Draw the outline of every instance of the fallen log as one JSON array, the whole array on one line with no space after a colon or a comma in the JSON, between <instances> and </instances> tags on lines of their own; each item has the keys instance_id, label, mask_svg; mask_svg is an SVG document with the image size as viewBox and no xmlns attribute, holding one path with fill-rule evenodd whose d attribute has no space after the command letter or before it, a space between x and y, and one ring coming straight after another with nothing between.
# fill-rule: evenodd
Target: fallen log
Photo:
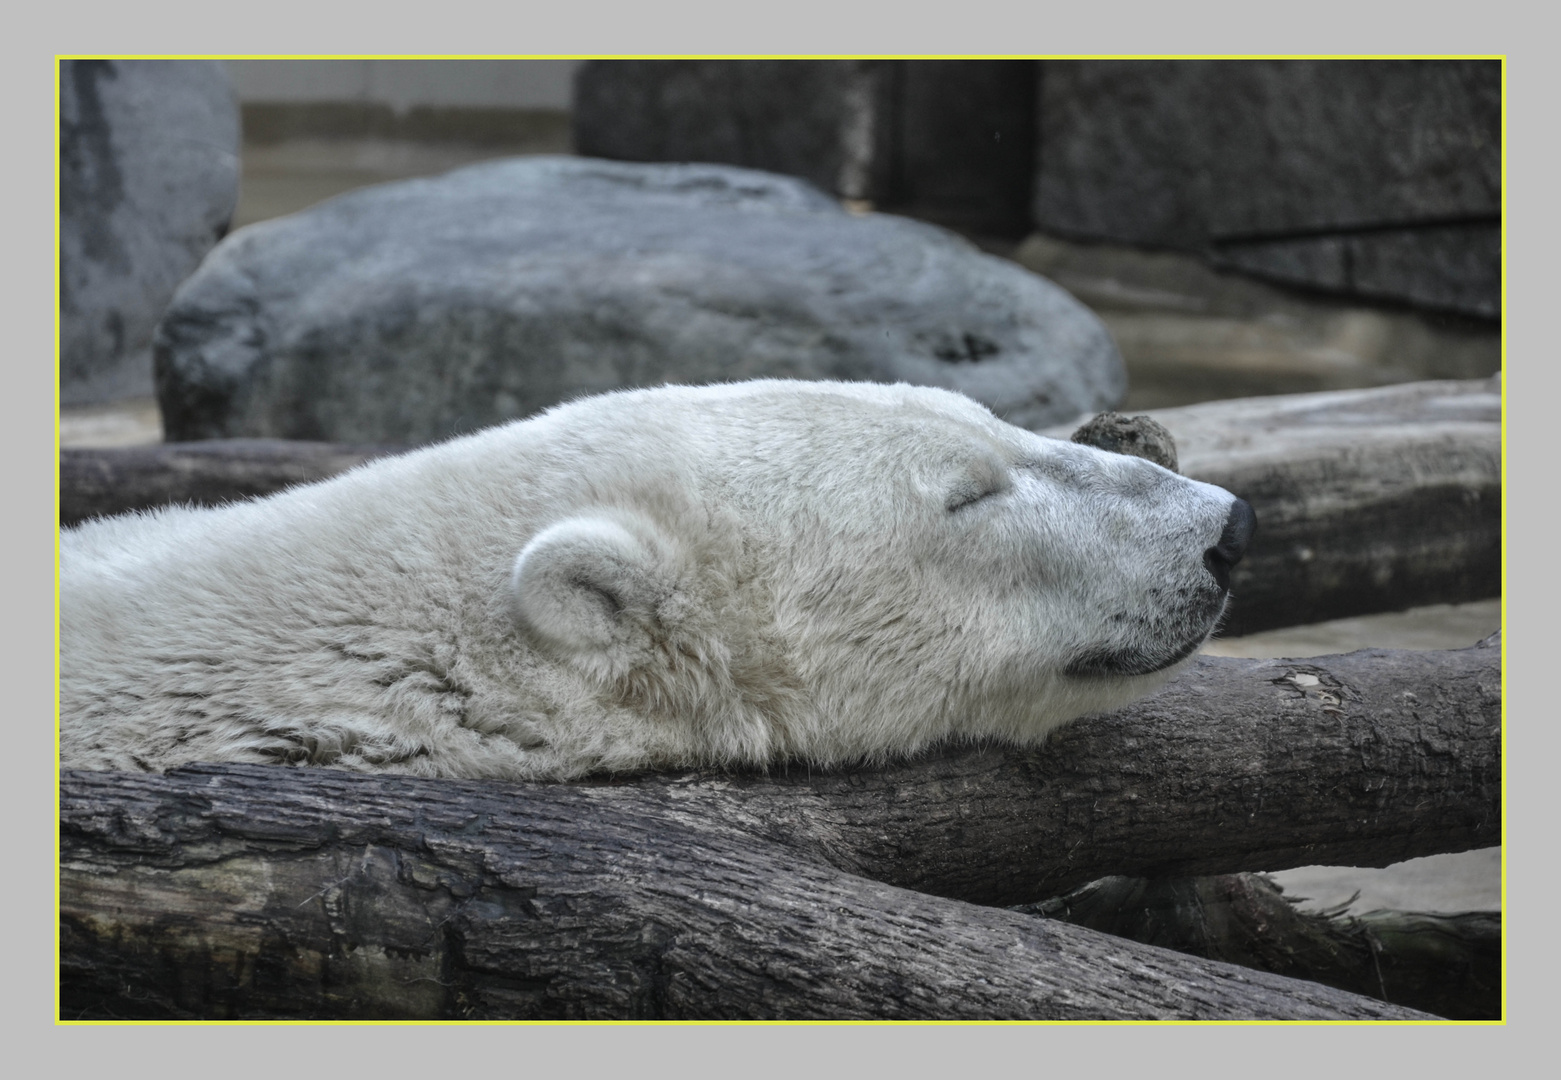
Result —
<instances>
[{"instance_id":1,"label":"fallen log","mask_svg":"<svg viewBox=\"0 0 1561 1080\"><path fill-rule=\"evenodd\" d=\"M1069 925L919 894L850 875L710 821L696 825L621 805L581 802L578 789L387 778L251 766L183 769L165 776L73 772L62 779L61 1018L656 1019L1100 1019L1104 1018L1425 1019L1425 1014L1327 988L1159 950Z\"/></svg>"},{"instance_id":2,"label":"fallen log","mask_svg":"<svg viewBox=\"0 0 1561 1080\"><path fill-rule=\"evenodd\" d=\"M811 775L797 768L772 776L647 776L593 787L597 801L624 800L696 823L719 816L750 833L811 853L844 870L931 894L1002 906L1046 898L1112 873L1154 877L1285 869L1309 864L1383 866L1424 855L1489 846L1500 841L1500 639L1494 636L1475 648L1442 652L1368 651L1296 661L1203 657L1156 695L1111 714L1077 721L1037 749L955 748L890 768Z\"/></svg>"},{"instance_id":3,"label":"fallen log","mask_svg":"<svg viewBox=\"0 0 1561 1080\"><path fill-rule=\"evenodd\" d=\"M1418 1014L1346 994L971 904L1024 904L1109 875L1216 874L1329 861L1369 865L1495 843L1500 833L1500 651L1494 638L1477 648L1444 653L1369 652L1297 662L1204 658L1159 694L1126 710L1072 724L1037 751L964 747L892 767L825 773L647 775L568 785L436 781L271 767L204 766L157 775L69 772L61 777L62 1016L1032 1017L1405 1017Z\"/></svg>"},{"instance_id":4,"label":"fallen log","mask_svg":"<svg viewBox=\"0 0 1561 1080\"><path fill-rule=\"evenodd\" d=\"M1493 1020L1501 1018L1501 912L1425 913L1378 910L1355 916L1338 911L1309 912L1299 909L1271 879L1257 873L1155 879L1109 876L1060 897L1014 909L1065 921L1138 942L1322 984L1456 1019Z\"/></svg>"},{"instance_id":5,"label":"fallen log","mask_svg":"<svg viewBox=\"0 0 1561 1080\"><path fill-rule=\"evenodd\" d=\"M177 504L212 505L271 494L294 485L323 479L400 448L385 446L358 446L275 439L236 439L200 441L116 448L64 448L60 454L59 524L65 528L96 517Z\"/></svg>"},{"instance_id":6,"label":"fallen log","mask_svg":"<svg viewBox=\"0 0 1561 1080\"><path fill-rule=\"evenodd\" d=\"M1227 488L1253 505L1259 528L1241 564L1232 572L1232 598L1223 629L1228 636L1435 603L1454 603L1500 596L1501 536L1501 402L1498 376L1481 380L1420 382L1373 389L1239 399L1146 412L1174 436L1183 475ZM1042 431L1065 439L1078 422Z\"/></svg>"}]
</instances>

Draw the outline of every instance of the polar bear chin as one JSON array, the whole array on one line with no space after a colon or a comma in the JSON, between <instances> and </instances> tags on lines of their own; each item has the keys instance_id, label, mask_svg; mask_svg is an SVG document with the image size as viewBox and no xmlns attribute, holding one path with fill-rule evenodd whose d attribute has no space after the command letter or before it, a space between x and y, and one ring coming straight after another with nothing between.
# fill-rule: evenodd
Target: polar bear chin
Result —
<instances>
[{"instance_id":1,"label":"polar bear chin","mask_svg":"<svg viewBox=\"0 0 1561 1080\"><path fill-rule=\"evenodd\" d=\"M1189 659L1205 642L1223 614L1227 599L1225 590L1205 590L1190 610L1178 612L1179 618L1151 620L1147 633L1142 633L1130 644L1098 643L1076 649L1067 660L1063 669L1065 675L1077 678L1111 678L1155 675L1167 671Z\"/></svg>"}]
</instances>

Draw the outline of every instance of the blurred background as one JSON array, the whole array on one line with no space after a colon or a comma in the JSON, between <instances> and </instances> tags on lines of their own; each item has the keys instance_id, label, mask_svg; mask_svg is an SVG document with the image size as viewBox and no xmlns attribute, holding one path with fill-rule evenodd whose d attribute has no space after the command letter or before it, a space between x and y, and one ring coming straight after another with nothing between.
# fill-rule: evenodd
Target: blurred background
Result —
<instances>
[{"instance_id":1,"label":"blurred background","mask_svg":"<svg viewBox=\"0 0 1561 1080\"><path fill-rule=\"evenodd\" d=\"M1129 369L1128 410L1226 398L1490 375L1500 368L1500 74L1498 61L889 61L229 60L183 93L220 101L224 76L232 98L229 123L197 118L232 141L236 169L207 199L230 200L228 229L280 217L365 185L442 173L465 164L520 155L575 153L620 161L719 161L804 178L858 209L871 208L940 224L1059 283L1104 320ZM147 327L118 351L143 377L114 385L77 373L68 333L62 401L72 408L141 391L136 438L154 437ZM91 433L74 411L64 433L69 445L113 436ZM160 133L188 119L171 109L141 121Z\"/></svg>"},{"instance_id":2,"label":"blurred background","mask_svg":"<svg viewBox=\"0 0 1561 1080\"><path fill-rule=\"evenodd\" d=\"M341 444L409 444L522 414L576 392L670 377L666 357L698 352L698 338L761 342L780 374L803 370L778 341L829 354L842 377L929 376L981 396L988 355L1024 360L1038 430L1101 408L1171 411L1216 402L1460 380L1459 402L1486 402L1472 430L1486 462L1500 448L1491 377L1501 370L1501 74L1500 61L788 60L308 60L62 61L60 445L69 452L223 438L289 438ZM1435 488L1479 517L1466 527L1423 505L1412 527L1483 532L1479 572L1289 625L1255 624L1208 647L1224 655L1309 656L1368 647L1463 648L1499 627L1499 480L1460 477ZM1277 876L1313 904L1451 911L1499 908L1499 848L1415 861L1384 872L1312 867ZM927 346L927 364L907 376L869 348L885 324L861 313L905 298L903 353ZM1018 322L1036 279L1061 287L1055 325L1077 328L1038 344ZM752 272L754 282L813 277L849 299L811 294L758 301L726 280ZM600 283L627 267L625 294L653 292L687 317L631 312ZM1327 480L1349 455L1407 475L1387 444L1350 443L1311 474ZM613 360L603 372L556 359L558 326ZM626 164L481 173L451 169L545 157ZM760 170L781 180L633 170L692 161ZM1353 422L1369 434L1432 421L1373 404ZM996 270L899 219L948 230L1004 264ZM800 213L790 236L731 206ZM535 190L536 219L511 235L514 192ZM547 375L501 372L502 357L534 353ZM374 347L327 377L322 360L365 340ZM688 269L719 246L731 274ZM685 214L648 241L639 230L661 212ZM453 237L491 261L445 258ZM1279 432L1278 406L1242 413ZM860 266L883 267L877 294L866 288ZM418 179L440 186L403 185L339 199L362 188ZM448 358L425 385L426 353ZM592 272L558 275L588 255ZM437 397L437 416L411 415ZM546 381L553 399L526 396Z\"/></svg>"}]
</instances>

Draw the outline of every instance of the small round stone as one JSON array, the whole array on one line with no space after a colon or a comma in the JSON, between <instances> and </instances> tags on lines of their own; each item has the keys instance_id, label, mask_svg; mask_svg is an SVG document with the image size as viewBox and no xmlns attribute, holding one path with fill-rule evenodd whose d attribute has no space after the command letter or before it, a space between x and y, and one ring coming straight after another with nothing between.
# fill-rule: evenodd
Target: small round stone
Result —
<instances>
[{"instance_id":1,"label":"small round stone","mask_svg":"<svg viewBox=\"0 0 1561 1080\"><path fill-rule=\"evenodd\" d=\"M1146 415L1128 417L1108 410L1097 415L1072 433L1071 441L1113 452L1144 458L1172 471L1178 471L1178 461L1174 438L1165 427Z\"/></svg>"}]
</instances>

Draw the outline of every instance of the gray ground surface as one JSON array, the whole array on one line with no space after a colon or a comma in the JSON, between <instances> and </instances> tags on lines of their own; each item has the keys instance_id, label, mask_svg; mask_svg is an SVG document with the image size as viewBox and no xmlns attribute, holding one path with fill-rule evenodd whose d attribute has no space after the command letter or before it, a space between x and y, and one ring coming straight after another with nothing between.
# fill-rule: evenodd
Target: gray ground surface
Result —
<instances>
[{"instance_id":1,"label":"gray ground surface","mask_svg":"<svg viewBox=\"0 0 1561 1080\"><path fill-rule=\"evenodd\" d=\"M1302 867L1270 875L1281 885L1287 897L1301 901L1304 910L1321 910L1349 903L1348 911L1357 914L1379 909L1440 912L1495 911L1502 909L1501 847L1410 860L1385 868L1329 867Z\"/></svg>"},{"instance_id":2,"label":"gray ground surface","mask_svg":"<svg viewBox=\"0 0 1561 1080\"><path fill-rule=\"evenodd\" d=\"M567 139L551 139L539 136L504 145L427 144L385 139L353 139L347 140L297 139L266 145L245 147L240 195L231 228L288 214L347 191L371 184L438 174L479 161L526 154L570 153Z\"/></svg>"},{"instance_id":3,"label":"gray ground surface","mask_svg":"<svg viewBox=\"0 0 1561 1080\"><path fill-rule=\"evenodd\" d=\"M1220 279L1164 258L1122 250L1066 249L1048 239L1018 252L1022 261L1049 272L1104 317L1120 340L1135 387L1127 408L1152 408L1216 398L1370 385L1427 377L1474 377L1499 362L1499 333L1456 328L1445 333L1416 316L1344 311L1331 302L1294 301L1267 315L1249 308L1263 288ZM241 196L233 227L285 214L368 183L439 173L461 165L507 154L568 152L568 145L518 144L513 147L432 146L375 140L298 140L265 147L246 146ZM1412 860L1389 868L1305 867L1274 874L1289 896L1307 898L1306 908L1336 907L1359 893L1349 910L1359 912L1380 908L1429 911L1495 910L1501 908L1501 848ZM1367 647L1439 649L1469 646L1500 626L1500 600L1436 606L1285 629L1211 642L1205 652L1252 657L1324 655ZM145 399L61 411L61 446L126 446L161 441L161 419L154 400ZM989 250L1013 255L1015 246L983 244Z\"/></svg>"},{"instance_id":4,"label":"gray ground surface","mask_svg":"<svg viewBox=\"0 0 1561 1080\"><path fill-rule=\"evenodd\" d=\"M59 420L60 446L65 447L122 447L162 442L163 437L161 415L155 398L138 398L102 405L63 408Z\"/></svg>"},{"instance_id":5,"label":"gray ground surface","mask_svg":"<svg viewBox=\"0 0 1561 1080\"><path fill-rule=\"evenodd\" d=\"M1266 631L1235 638L1215 638L1201 651L1213 655L1260 658L1319 656L1373 647L1398 649L1439 650L1469 647L1501 627L1501 600L1491 599L1459 604L1442 604Z\"/></svg>"}]
</instances>

